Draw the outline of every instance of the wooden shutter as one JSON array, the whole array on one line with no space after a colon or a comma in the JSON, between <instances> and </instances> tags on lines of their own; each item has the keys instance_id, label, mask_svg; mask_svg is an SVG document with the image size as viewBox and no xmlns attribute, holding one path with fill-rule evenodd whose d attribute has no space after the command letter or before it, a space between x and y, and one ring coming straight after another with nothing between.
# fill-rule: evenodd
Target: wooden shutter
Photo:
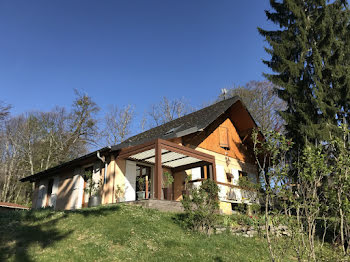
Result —
<instances>
[{"instance_id":1,"label":"wooden shutter","mask_svg":"<svg viewBox=\"0 0 350 262\"><path fill-rule=\"evenodd\" d=\"M228 129L225 127L219 127L219 139L220 147L227 147L225 148L229 147L228 140Z\"/></svg>"}]
</instances>

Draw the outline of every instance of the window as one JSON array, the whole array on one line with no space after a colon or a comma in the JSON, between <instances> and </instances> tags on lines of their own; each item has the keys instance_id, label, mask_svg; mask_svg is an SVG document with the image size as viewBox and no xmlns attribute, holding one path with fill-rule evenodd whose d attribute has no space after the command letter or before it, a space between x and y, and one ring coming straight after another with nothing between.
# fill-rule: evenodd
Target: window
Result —
<instances>
[{"instance_id":1,"label":"window","mask_svg":"<svg viewBox=\"0 0 350 262\"><path fill-rule=\"evenodd\" d=\"M201 179L204 179L205 177L205 170L204 172L205 167L203 165L201 168Z\"/></svg>"},{"instance_id":2,"label":"window","mask_svg":"<svg viewBox=\"0 0 350 262\"><path fill-rule=\"evenodd\" d=\"M225 127L219 127L219 141L220 147L227 149L229 148L228 135L228 129Z\"/></svg>"}]
</instances>

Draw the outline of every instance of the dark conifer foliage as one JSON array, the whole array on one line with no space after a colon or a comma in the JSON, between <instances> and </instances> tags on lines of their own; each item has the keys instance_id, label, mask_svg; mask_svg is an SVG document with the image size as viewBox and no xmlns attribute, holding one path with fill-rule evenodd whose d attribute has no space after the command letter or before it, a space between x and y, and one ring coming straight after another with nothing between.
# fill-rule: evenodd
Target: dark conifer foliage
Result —
<instances>
[{"instance_id":1,"label":"dark conifer foliage","mask_svg":"<svg viewBox=\"0 0 350 262\"><path fill-rule=\"evenodd\" d=\"M267 53L271 55L271 60L263 61L274 73L266 74L267 78L279 87L278 96L287 103L287 108L280 113L286 123L286 129L288 136L294 140L296 146L300 148L307 142L315 143L329 139L329 134L337 132L335 127L343 120L344 116L349 120L350 84L350 42L349 11L347 1L336 0L331 2L324 0L286 0L280 1L270 0L272 11L266 11L267 19L278 25L280 29L270 31L258 28L260 34L264 36L269 45L266 49Z\"/></svg>"}]
</instances>

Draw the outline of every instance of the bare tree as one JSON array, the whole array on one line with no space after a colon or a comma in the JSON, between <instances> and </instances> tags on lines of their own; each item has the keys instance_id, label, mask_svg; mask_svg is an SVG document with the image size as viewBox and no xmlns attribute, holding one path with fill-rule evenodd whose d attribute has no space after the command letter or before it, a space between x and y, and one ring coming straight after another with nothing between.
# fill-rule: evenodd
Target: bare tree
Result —
<instances>
[{"instance_id":1,"label":"bare tree","mask_svg":"<svg viewBox=\"0 0 350 262\"><path fill-rule=\"evenodd\" d=\"M6 104L0 101L0 120L3 120L9 115L11 107L10 105L6 105Z\"/></svg>"},{"instance_id":2,"label":"bare tree","mask_svg":"<svg viewBox=\"0 0 350 262\"><path fill-rule=\"evenodd\" d=\"M102 133L106 144L111 145L115 145L124 141L131 133L131 128L132 122L134 118L134 107L130 104L121 109L116 106L110 106L108 111L105 116L105 128Z\"/></svg>"},{"instance_id":3,"label":"bare tree","mask_svg":"<svg viewBox=\"0 0 350 262\"><path fill-rule=\"evenodd\" d=\"M61 163L77 157L87 152L89 145L94 143L94 139L97 132L96 119L97 107L90 97L76 93L77 97L73 104L71 112L67 112L64 108L56 108L49 112L32 112L13 117L5 121L4 127L0 132L0 189L1 187L0 201L28 202L30 194L30 187L17 181L22 177L33 174Z\"/></svg>"},{"instance_id":4,"label":"bare tree","mask_svg":"<svg viewBox=\"0 0 350 262\"><path fill-rule=\"evenodd\" d=\"M147 118L147 113L144 113L140 122L140 128L141 132L142 132L146 130Z\"/></svg>"},{"instance_id":5,"label":"bare tree","mask_svg":"<svg viewBox=\"0 0 350 262\"><path fill-rule=\"evenodd\" d=\"M97 120L96 115L100 109L92 99L91 97L78 91L79 90L74 90L75 92L76 98L73 103L72 107L72 111L70 114L69 135L65 143L66 147L68 147L80 140L91 145L96 145L96 136L98 133Z\"/></svg>"},{"instance_id":6,"label":"bare tree","mask_svg":"<svg viewBox=\"0 0 350 262\"><path fill-rule=\"evenodd\" d=\"M178 99L170 100L166 97L163 97L161 101L159 103L151 105L151 109L148 113L149 119L149 124L151 127L158 126L175 119L183 116L189 113L194 110L188 105L184 98Z\"/></svg>"},{"instance_id":7,"label":"bare tree","mask_svg":"<svg viewBox=\"0 0 350 262\"><path fill-rule=\"evenodd\" d=\"M283 121L278 112L284 110L286 104L280 99L279 99L276 93L276 87L271 82L265 81L260 82L258 81L251 81L242 87L236 87L228 89L226 94L226 98L235 96L239 96L247 107L249 111L260 126L264 130L268 130L279 129L283 126ZM222 94L219 96L219 100L223 100L225 95Z\"/></svg>"}]
</instances>

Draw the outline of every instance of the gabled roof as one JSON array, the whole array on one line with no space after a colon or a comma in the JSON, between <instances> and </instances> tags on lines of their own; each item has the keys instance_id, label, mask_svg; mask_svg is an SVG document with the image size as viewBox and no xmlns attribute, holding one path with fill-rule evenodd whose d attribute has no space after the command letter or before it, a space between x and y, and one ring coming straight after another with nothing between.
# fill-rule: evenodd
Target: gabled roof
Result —
<instances>
[{"instance_id":1,"label":"gabled roof","mask_svg":"<svg viewBox=\"0 0 350 262\"><path fill-rule=\"evenodd\" d=\"M221 101L197 111L171 121L159 126L158 126L129 138L123 142L117 145L112 146L112 150L118 150L123 148L140 144L159 138L162 139L170 139L180 137L200 131L204 129L214 122L217 118L228 110L235 103L241 99L237 96Z\"/></svg>"},{"instance_id":2,"label":"gabled roof","mask_svg":"<svg viewBox=\"0 0 350 262\"><path fill-rule=\"evenodd\" d=\"M166 140L191 134L205 129L236 103L240 101L240 108L244 110L244 115L246 119L250 117L249 127L256 124L253 118L243 104L238 96L234 96L234 97L221 101L197 111L171 121L159 126L153 128L132 137L117 145L110 147L106 147L99 150L53 167L30 176L20 179L21 182L29 181L33 181L43 176L57 172L63 168L71 167L77 165L82 161L87 160L94 156L97 159L96 155L98 151L101 153L106 153L112 151L117 151L127 147L138 145L157 139L162 139ZM243 133L247 127L247 123L241 123L237 120L235 124L239 132ZM242 114L242 111L237 111L237 114Z\"/></svg>"}]
</instances>

